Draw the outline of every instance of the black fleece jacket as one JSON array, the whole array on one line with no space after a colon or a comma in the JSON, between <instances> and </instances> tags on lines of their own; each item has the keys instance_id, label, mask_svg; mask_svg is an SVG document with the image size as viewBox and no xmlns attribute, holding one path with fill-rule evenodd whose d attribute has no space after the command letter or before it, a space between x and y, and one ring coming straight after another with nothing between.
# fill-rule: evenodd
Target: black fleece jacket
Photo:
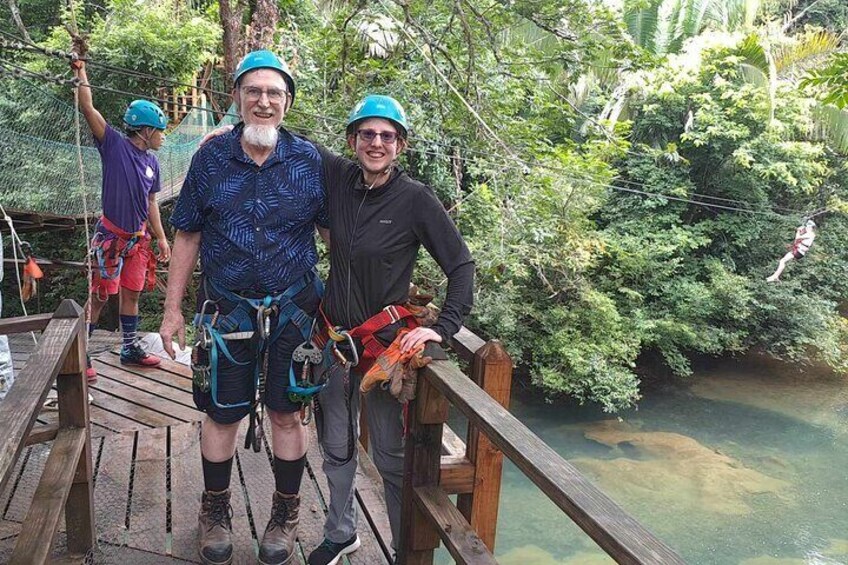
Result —
<instances>
[{"instance_id":1,"label":"black fleece jacket","mask_svg":"<svg viewBox=\"0 0 848 565\"><path fill-rule=\"evenodd\" d=\"M364 183L362 171L357 163L339 156L316 144L323 157L325 179L328 192L331 241L331 269L324 299L324 310L332 323L348 328L356 327L389 305L406 303L410 283L419 248L422 244L440 266L448 278L447 292L439 317L433 328L446 344L459 329L472 306L474 265L471 255L458 230L431 189L411 178L401 170L395 170L386 184L369 190Z\"/></svg>"}]
</instances>

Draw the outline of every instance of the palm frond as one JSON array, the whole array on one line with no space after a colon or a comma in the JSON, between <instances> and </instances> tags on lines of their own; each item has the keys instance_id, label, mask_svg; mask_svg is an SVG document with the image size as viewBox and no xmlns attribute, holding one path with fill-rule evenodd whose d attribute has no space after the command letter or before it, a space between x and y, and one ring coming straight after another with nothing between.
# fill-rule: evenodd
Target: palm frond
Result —
<instances>
[{"instance_id":1,"label":"palm frond","mask_svg":"<svg viewBox=\"0 0 848 565\"><path fill-rule=\"evenodd\" d=\"M844 154L848 154L848 111L829 105L819 104L814 107L813 112L814 121L812 134L815 137L828 140L832 146Z\"/></svg>"}]
</instances>

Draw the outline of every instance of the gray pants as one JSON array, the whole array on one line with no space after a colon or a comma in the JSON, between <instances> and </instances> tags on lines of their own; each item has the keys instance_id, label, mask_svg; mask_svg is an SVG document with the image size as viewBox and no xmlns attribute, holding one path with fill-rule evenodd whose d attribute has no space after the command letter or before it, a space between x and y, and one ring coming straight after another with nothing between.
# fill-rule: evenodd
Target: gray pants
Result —
<instances>
[{"instance_id":1,"label":"gray pants","mask_svg":"<svg viewBox=\"0 0 848 565\"><path fill-rule=\"evenodd\" d=\"M355 443L352 460L343 465L337 463L347 457L349 446L349 429L352 421L353 431L352 441L358 443L360 398L358 374L351 373L349 385L350 395L350 413L345 399L344 382L341 374L334 375L319 396L320 412L316 417L319 425L319 437L324 453L323 470L327 477L330 491L330 500L328 516L324 528L324 537L336 543L347 541L356 533L357 515L354 499L354 481L358 459ZM375 386L366 396L366 414L372 458L383 479L385 496L392 535L392 547L396 548L400 533L401 504L404 457L403 422L402 405L385 390Z\"/></svg>"}]
</instances>

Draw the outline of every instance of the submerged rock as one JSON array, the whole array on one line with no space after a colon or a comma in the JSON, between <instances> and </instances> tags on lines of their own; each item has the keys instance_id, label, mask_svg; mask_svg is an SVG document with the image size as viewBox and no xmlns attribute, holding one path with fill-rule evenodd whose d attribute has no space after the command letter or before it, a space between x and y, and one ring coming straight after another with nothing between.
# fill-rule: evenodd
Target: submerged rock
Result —
<instances>
[{"instance_id":1,"label":"submerged rock","mask_svg":"<svg viewBox=\"0 0 848 565\"><path fill-rule=\"evenodd\" d=\"M497 561L502 565L614 565L615 561L599 550L595 551L581 551L564 559L559 559L539 546L533 545L528 545L521 547L515 548L506 553L497 556Z\"/></svg>"},{"instance_id":2,"label":"submerged rock","mask_svg":"<svg viewBox=\"0 0 848 565\"><path fill-rule=\"evenodd\" d=\"M624 503L649 500L651 504L664 507L664 513L672 516L681 512L706 511L722 515L745 515L751 513L753 496L766 494L788 498L789 483L746 467L737 460L714 449L704 446L691 437L669 432L644 432L625 422L608 420L589 425L585 432L587 438L615 449L621 456L614 459L576 459L571 461L582 470L588 472L608 494Z\"/></svg>"}]
</instances>

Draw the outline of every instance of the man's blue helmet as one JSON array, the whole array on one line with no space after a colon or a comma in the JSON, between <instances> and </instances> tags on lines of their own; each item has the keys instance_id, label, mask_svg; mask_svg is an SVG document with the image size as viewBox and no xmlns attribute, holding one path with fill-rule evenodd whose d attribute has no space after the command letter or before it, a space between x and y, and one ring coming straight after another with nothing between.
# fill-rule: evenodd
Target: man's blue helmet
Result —
<instances>
[{"instance_id":1,"label":"man's blue helmet","mask_svg":"<svg viewBox=\"0 0 848 565\"><path fill-rule=\"evenodd\" d=\"M146 100L135 100L128 105L123 118L124 123L129 127L135 129L143 127L151 127L160 130L165 130L168 123L168 120L163 111L155 104Z\"/></svg>"},{"instance_id":2,"label":"man's blue helmet","mask_svg":"<svg viewBox=\"0 0 848 565\"><path fill-rule=\"evenodd\" d=\"M348 118L346 131L348 135L352 134L357 123L368 118L380 118L389 120L398 128L400 136L406 139L409 127L406 114L400 103L390 96L382 95L368 95L355 105Z\"/></svg>"},{"instance_id":3,"label":"man's blue helmet","mask_svg":"<svg viewBox=\"0 0 848 565\"><path fill-rule=\"evenodd\" d=\"M282 74L287 84L293 103L295 96L295 83L292 74L287 65L282 59L272 52L267 50L258 50L247 54L238 64L234 74L234 85L237 86L240 79L243 75L253 70L265 68L276 70Z\"/></svg>"}]
</instances>

